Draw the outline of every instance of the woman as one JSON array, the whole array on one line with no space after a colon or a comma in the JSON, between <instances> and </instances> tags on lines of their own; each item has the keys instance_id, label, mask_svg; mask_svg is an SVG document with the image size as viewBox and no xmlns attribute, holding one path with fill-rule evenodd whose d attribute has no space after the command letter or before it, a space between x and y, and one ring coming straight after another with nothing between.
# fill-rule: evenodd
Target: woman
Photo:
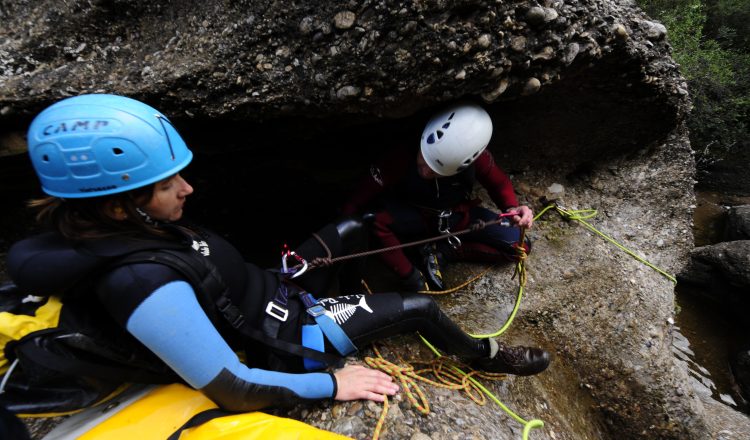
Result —
<instances>
[{"instance_id":1,"label":"woman","mask_svg":"<svg viewBox=\"0 0 750 440\"><path fill-rule=\"evenodd\" d=\"M408 293L391 293L368 296L355 295L317 300L303 292L324 292L333 272L328 269L312 270L290 280L295 255L308 260L331 253L335 256L354 251L359 224L351 220L328 226L293 252L281 272L264 270L243 261L238 251L214 232L182 222L184 204L194 188L178 173L192 160L192 154L165 115L138 101L121 96L92 94L65 99L45 109L31 124L28 136L30 157L48 198L33 202L40 220L53 231L18 242L8 253L8 268L13 280L22 288L42 294L64 293L104 309L113 320L159 357L184 380L227 410L246 411L308 399L369 400L382 401L385 395L394 395L399 389L386 374L361 366L346 366L331 373L309 371L324 368L334 352L344 356L374 340L398 333L419 331L440 348L474 362L476 366L491 371L527 375L545 370L550 355L541 349L503 346L491 339L472 339L449 320L429 297ZM235 352L243 348L248 358L242 363Z\"/></svg>"}]
</instances>

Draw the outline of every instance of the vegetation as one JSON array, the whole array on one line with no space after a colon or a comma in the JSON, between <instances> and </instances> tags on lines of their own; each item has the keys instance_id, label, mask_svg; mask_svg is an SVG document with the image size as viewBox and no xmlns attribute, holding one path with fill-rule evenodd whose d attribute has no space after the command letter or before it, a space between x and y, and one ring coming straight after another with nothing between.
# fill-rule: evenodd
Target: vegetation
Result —
<instances>
[{"instance_id":1,"label":"vegetation","mask_svg":"<svg viewBox=\"0 0 750 440\"><path fill-rule=\"evenodd\" d=\"M668 37L673 49L673 57L681 66L681 71L687 79L694 107L688 122L691 133L691 142L696 153L699 178L703 177L712 164L720 160L730 158L739 152L750 149L750 136L747 131L750 118L750 41L750 0L638 0L641 7L652 17L662 22L668 28Z\"/></svg>"}]
</instances>

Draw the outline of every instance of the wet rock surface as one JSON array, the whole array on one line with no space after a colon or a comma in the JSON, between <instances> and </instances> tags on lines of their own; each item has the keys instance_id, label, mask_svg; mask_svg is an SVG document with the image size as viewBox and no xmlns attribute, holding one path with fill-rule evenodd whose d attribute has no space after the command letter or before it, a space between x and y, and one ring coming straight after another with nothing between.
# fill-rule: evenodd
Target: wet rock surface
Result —
<instances>
[{"instance_id":1,"label":"wet rock surface","mask_svg":"<svg viewBox=\"0 0 750 440\"><path fill-rule=\"evenodd\" d=\"M539 213L542 197L555 198L567 209L596 209L599 215L587 221L668 273L678 273L689 261L694 160L682 121L689 106L685 83L671 57L664 27L645 16L629 1L557 2L434 1L430 2L181 2L173 4L121 0L28 2L11 0L0 5L0 190L3 206L0 258L11 242L32 229L22 201L40 193L23 152L23 131L36 111L63 97L92 92L120 93L142 99L168 114L197 154L189 176L197 190L189 203L188 214L224 233L254 260L272 265L281 242L298 242L333 216L345 192L379 152L399 139L416 142L426 117L439 103L465 97L484 101L496 124L490 148L514 182L522 200ZM488 385L502 401L525 419L543 419L545 427L531 432L532 439L658 438L663 439L750 438L748 417L696 394L689 386L688 373L672 356L674 284L581 225L550 211L529 231L534 241L522 307L504 342L543 346L555 355L550 369L536 377L509 379ZM420 415L402 395L392 403L383 438L444 439L518 439L523 427L491 403L481 407L457 393L424 386L433 408L429 416ZM491 332L502 326L514 304L517 285L510 267L501 267L460 293L438 299L445 311L472 332ZM323 403L278 412L358 439L371 436L380 407L367 402ZM395 357L430 359L432 355L412 336L391 340ZM466 264L447 269L450 283L458 284L480 268ZM388 287L386 277L367 280L375 290Z\"/></svg>"}]
</instances>

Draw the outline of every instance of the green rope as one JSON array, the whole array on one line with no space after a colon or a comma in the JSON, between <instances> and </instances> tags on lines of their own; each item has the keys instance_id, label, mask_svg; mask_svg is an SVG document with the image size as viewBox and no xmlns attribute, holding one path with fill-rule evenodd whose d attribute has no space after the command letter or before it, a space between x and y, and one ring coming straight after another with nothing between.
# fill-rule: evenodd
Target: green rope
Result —
<instances>
[{"instance_id":1,"label":"green rope","mask_svg":"<svg viewBox=\"0 0 750 440\"><path fill-rule=\"evenodd\" d=\"M529 433L533 429L544 427L544 422L538 419L534 419L527 421L519 416L505 405L490 391L473 377L469 376L468 379L481 390L503 410L512 418L524 426L522 437L523 440L528 440ZM428 341L421 335L419 335L421 339L434 354L438 357L442 357L442 354ZM456 366L451 366L451 369L463 376L466 376L466 373Z\"/></svg>"},{"instance_id":2,"label":"green rope","mask_svg":"<svg viewBox=\"0 0 750 440\"><path fill-rule=\"evenodd\" d=\"M597 210L566 210L552 203L546 207L537 217L553 207L557 210L560 215L567 219L576 220L588 229L600 236L640 262L646 265L662 275L677 285L676 278L638 255L633 251L617 242L614 238L598 230L585 220L592 218L597 215Z\"/></svg>"}]
</instances>

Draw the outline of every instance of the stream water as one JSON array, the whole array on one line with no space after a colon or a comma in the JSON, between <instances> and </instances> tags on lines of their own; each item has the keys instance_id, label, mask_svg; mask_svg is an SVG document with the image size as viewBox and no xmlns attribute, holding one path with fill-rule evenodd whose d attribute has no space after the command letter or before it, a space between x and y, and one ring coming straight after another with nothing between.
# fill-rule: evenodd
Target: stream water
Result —
<instances>
[{"instance_id":1,"label":"stream water","mask_svg":"<svg viewBox=\"0 0 750 440\"><path fill-rule=\"evenodd\" d=\"M699 292L684 285L678 285L675 292L678 311L676 318L677 331L674 339L673 350L678 359L686 362L693 380L693 386L697 393L708 396L745 413L750 413L750 406L746 400L749 396L742 396L735 382L730 366L730 358L748 341L743 329L729 317L727 311L722 309ZM750 203L750 197L732 197L713 192L696 192L697 205L694 214L695 247L713 244L722 241L726 206Z\"/></svg>"}]
</instances>

